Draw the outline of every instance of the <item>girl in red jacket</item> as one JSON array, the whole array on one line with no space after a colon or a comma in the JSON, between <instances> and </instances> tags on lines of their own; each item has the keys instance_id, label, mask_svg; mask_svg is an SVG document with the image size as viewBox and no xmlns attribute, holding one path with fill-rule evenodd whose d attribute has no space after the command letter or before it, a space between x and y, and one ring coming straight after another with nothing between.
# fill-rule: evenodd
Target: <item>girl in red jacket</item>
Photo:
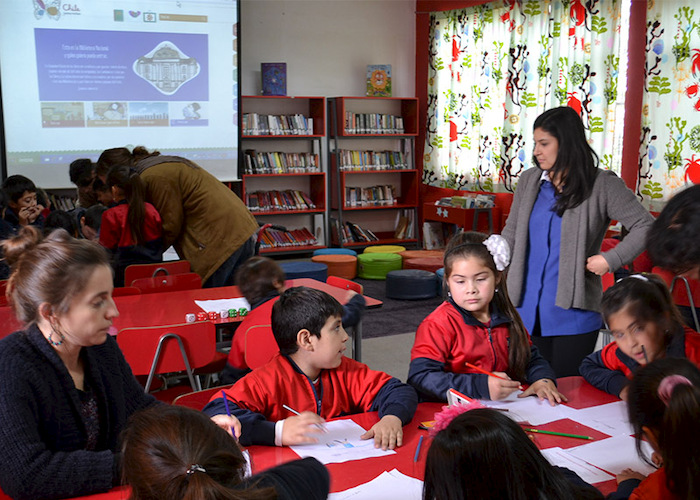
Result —
<instances>
[{"instance_id":1,"label":"girl in red jacket","mask_svg":"<svg viewBox=\"0 0 700 500\"><path fill-rule=\"evenodd\" d=\"M630 498L636 500L687 500L700 498L700 435L697 431L697 423L700 419L700 370L689 360L665 358L653 362L641 368L631 382L628 397L629 418L635 432L638 452L643 459L649 461L642 454L640 444L643 436L655 450L656 460L662 467L647 477L628 469L618 476L618 490L608 498L614 500Z\"/></svg>"},{"instance_id":2,"label":"girl in red jacket","mask_svg":"<svg viewBox=\"0 0 700 500\"><path fill-rule=\"evenodd\" d=\"M700 364L700 334L685 326L665 283L658 276L651 274L636 274L619 281L603 293L601 305L603 316L614 341L599 351L591 354L581 363L580 372L590 384L602 390L626 400L629 381L640 366L662 357L687 358L697 365Z\"/></svg>"},{"instance_id":3,"label":"girl in red jacket","mask_svg":"<svg viewBox=\"0 0 700 500\"><path fill-rule=\"evenodd\" d=\"M110 251L115 275L115 286L124 286L124 270L128 265L135 264L162 262L163 249L162 232L162 223L160 215L152 204L145 202L145 186L137 172L127 166L115 166L107 173L107 184L111 189L116 205L103 213L99 237L99 243Z\"/></svg>"},{"instance_id":4,"label":"girl in red jacket","mask_svg":"<svg viewBox=\"0 0 700 500\"><path fill-rule=\"evenodd\" d=\"M408 382L415 387L424 399L445 401L447 392L451 387L470 397L482 399L504 399L525 383L531 384L520 396L536 395L542 399L547 398L552 405L567 399L556 390L553 370L532 344L518 313L509 298L503 273L510 261L510 249L505 239L498 235L487 236L476 231L456 234L448 244L444 256L445 283L449 291L449 298L424 320L418 328L411 354ZM495 376L485 375L484 371L495 372Z\"/></svg>"}]
</instances>

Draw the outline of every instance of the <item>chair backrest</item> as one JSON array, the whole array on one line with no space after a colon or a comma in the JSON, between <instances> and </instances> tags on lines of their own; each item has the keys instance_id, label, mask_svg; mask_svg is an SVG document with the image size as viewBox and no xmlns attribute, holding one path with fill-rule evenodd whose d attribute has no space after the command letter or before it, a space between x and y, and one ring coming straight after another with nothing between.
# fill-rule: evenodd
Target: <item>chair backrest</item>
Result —
<instances>
[{"instance_id":1,"label":"chair backrest","mask_svg":"<svg viewBox=\"0 0 700 500\"><path fill-rule=\"evenodd\" d=\"M359 294L363 294L363 286L360 284L351 280L335 276L328 276L326 282L327 284L335 286L344 289L349 290L353 290Z\"/></svg>"},{"instance_id":2,"label":"chair backrest","mask_svg":"<svg viewBox=\"0 0 700 500\"><path fill-rule=\"evenodd\" d=\"M186 371L193 389L200 390L200 386L191 371L205 366L215 359L216 347L216 336L215 327L213 323L207 321L154 327L132 328L127 328L120 330L117 336L117 342L131 368L134 375L149 375L145 389L148 393L153 378L156 374Z\"/></svg>"},{"instance_id":3,"label":"chair backrest","mask_svg":"<svg viewBox=\"0 0 700 500\"><path fill-rule=\"evenodd\" d=\"M6 296L6 291L8 280L0 280L0 306L6 306L10 303L9 302Z\"/></svg>"},{"instance_id":4,"label":"chair backrest","mask_svg":"<svg viewBox=\"0 0 700 500\"><path fill-rule=\"evenodd\" d=\"M178 274L136 279L130 285L137 288L144 294L171 291L197 289L202 288L202 281L200 276L195 273L186 273L182 274Z\"/></svg>"},{"instance_id":5,"label":"chair backrest","mask_svg":"<svg viewBox=\"0 0 700 500\"><path fill-rule=\"evenodd\" d=\"M124 287L117 287L113 289L112 296L115 297L134 295L140 295L141 291L139 288L131 286Z\"/></svg>"},{"instance_id":6,"label":"chair backrest","mask_svg":"<svg viewBox=\"0 0 700 500\"><path fill-rule=\"evenodd\" d=\"M242 332L245 336L244 354L246 363L250 369L254 369L267 363L279 352L279 347L276 341L270 324L263 324L261 325L254 325Z\"/></svg>"},{"instance_id":7,"label":"chair backrest","mask_svg":"<svg viewBox=\"0 0 700 500\"><path fill-rule=\"evenodd\" d=\"M190 261L185 260L163 262L144 264L134 264L127 266L124 272L124 284L130 284L137 279L154 277L160 275L170 275L188 273L191 271Z\"/></svg>"},{"instance_id":8,"label":"chair backrest","mask_svg":"<svg viewBox=\"0 0 700 500\"><path fill-rule=\"evenodd\" d=\"M186 407L201 411L209 401L213 395L217 394L221 395L221 390L229 388L231 385L225 385L223 386L215 387L183 394L173 400L172 404Z\"/></svg>"}]
</instances>

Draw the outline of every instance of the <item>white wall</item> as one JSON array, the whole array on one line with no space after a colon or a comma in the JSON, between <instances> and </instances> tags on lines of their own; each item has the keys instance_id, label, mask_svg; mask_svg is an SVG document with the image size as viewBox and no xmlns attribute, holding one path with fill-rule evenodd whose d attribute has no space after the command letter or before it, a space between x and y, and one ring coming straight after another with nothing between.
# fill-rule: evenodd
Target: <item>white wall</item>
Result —
<instances>
[{"instance_id":1,"label":"white wall","mask_svg":"<svg viewBox=\"0 0 700 500\"><path fill-rule=\"evenodd\" d=\"M415 97L415 0L243 0L241 6L241 95L257 95L261 93L260 64L264 62L287 62L287 96L364 96L366 91L366 64L391 64L393 97Z\"/></svg>"}]
</instances>

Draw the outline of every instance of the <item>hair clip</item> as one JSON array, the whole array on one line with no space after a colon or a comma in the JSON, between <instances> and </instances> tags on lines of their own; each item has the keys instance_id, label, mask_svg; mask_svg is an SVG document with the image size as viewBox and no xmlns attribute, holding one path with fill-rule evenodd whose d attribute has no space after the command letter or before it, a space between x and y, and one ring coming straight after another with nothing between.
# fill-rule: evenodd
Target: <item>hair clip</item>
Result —
<instances>
[{"instance_id":1,"label":"hair clip","mask_svg":"<svg viewBox=\"0 0 700 500\"><path fill-rule=\"evenodd\" d=\"M493 234L482 242L492 256L497 270L502 271L506 269L510 262L511 256L510 246L509 245L505 238L497 234Z\"/></svg>"},{"instance_id":2,"label":"hair clip","mask_svg":"<svg viewBox=\"0 0 700 500\"><path fill-rule=\"evenodd\" d=\"M469 403L458 403L447 406L443 406L441 411L435 414L435 423L430 429L429 434L434 437L439 432L446 428L456 417L468 411L486 407L480 402L475 400Z\"/></svg>"},{"instance_id":3,"label":"hair clip","mask_svg":"<svg viewBox=\"0 0 700 500\"><path fill-rule=\"evenodd\" d=\"M676 386L680 384L692 386L693 385L689 379L681 375L676 374L664 377L658 387L658 396L667 407Z\"/></svg>"},{"instance_id":4,"label":"hair clip","mask_svg":"<svg viewBox=\"0 0 700 500\"><path fill-rule=\"evenodd\" d=\"M206 469L200 465L198 464L192 464L186 472L186 474L188 477L195 473L195 472L199 472L206 473Z\"/></svg>"}]
</instances>

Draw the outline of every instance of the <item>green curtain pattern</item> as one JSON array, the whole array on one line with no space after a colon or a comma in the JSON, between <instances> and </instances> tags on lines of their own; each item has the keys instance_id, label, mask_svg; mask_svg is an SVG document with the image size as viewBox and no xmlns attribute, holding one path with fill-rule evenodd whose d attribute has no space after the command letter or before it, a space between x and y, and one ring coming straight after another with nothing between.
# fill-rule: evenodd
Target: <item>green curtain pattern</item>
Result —
<instances>
[{"instance_id":1,"label":"green curtain pattern","mask_svg":"<svg viewBox=\"0 0 700 500\"><path fill-rule=\"evenodd\" d=\"M688 185L700 183L700 4L695 0L658 0L648 3L646 43L645 82L640 145L638 192L652 210L661 208L660 203Z\"/></svg>"},{"instance_id":2,"label":"green curtain pattern","mask_svg":"<svg viewBox=\"0 0 700 500\"><path fill-rule=\"evenodd\" d=\"M601 166L619 171L620 165L613 161L613 140L616 124L614 107L618 97L620 1L616 0L499 0L466 9L432 13L431 17L427 128L424 156L423 182L434 186L487 191L514 191L520 174L532 164L532 126L536 117L545 110L556 106L569 105L578 111L582 117L590 143L601 158Z\"/></svg>"}]
</instances>

